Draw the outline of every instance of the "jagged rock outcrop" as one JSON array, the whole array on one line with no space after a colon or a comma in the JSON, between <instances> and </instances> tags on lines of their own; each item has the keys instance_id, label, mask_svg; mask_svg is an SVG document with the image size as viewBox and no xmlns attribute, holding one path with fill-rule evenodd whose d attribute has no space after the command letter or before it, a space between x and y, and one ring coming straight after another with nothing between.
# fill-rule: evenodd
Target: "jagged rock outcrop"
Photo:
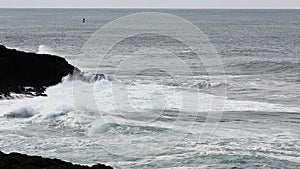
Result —
<instances>
[{"instance_id":1,"label":"jagged rock outcrop","mask_svg":"<svg viewBox=\"0 0 300 169\"><path fill-rule=\"evenodd\" d=\"M98 164L91 167L78 165L74 165L74 164L57 159L53 159L45 158L38 156L30 156L18 153L14 153L6 154L0 151L0 169L112 169L112 167L101 164Z\"/></svg>"},{"instance_id":2,"label":"jagged rock outcrop","mask_svg":"<svg viewBox=\"0 0 300 169\"><path fill-rule=\"evenodd\" d=\"M16 49L9 49L4 46L0 45L0 98L3 97L8 96L12 93L31 95L35 96L39 96L44 95L44 92L47 87L57 84L61 82L63 77L69 74L73 74L75 72L80 72L80 70L67 62L64 58L58 56L45 54L40 54L30 53L14 50Z\"/></svg>"}]
</instances>

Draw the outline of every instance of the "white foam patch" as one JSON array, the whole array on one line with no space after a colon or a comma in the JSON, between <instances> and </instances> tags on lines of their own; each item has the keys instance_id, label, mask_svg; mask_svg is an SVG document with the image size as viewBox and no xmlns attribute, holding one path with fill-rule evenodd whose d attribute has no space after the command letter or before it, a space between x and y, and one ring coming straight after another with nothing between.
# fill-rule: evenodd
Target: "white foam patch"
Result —
<instances>
[{"instance_id":1,"label":"white foam patch","mask_svg":"<svg viewBox=\"0 0 300 169\"><path fill-rule=\"evenodd\" d=\"M132 85L119 82L114 82L106 80L102 80L91 83L78 80L71 81L66 80L55 86L49 87L46 91L47 97L39 97L0 101L0 117L13 118L22 118L34 122L41 122L57 118L59 118L59 123L63 122L65 126L73 126L79 123L84 124L89 135L93 135L103 128L103 124L111 123L126 126L148 126L156 128L163 127L161 128L172 129L185 132L191 126L191 122L195 121L196 116L198 112L210 112L213 95L183 90L180 90L180 88L153 84L136 84ZM241 112L248 111L271 112L300 112L300 108L276 104L251 101L247 101L225 100L224 111L230 111ZM166 110L170 112L170 119L176 118L176 123L172 123L167 121L156 121L157 118L162 117L167 119L169 115L165 116L162 114ZM172 117L172 113L177 110L181 113L177 117ZM196 108L195 101L199 103ZM2 125L0 128L6 127Z\"/></svg>"},{"instance_id":2,"label":"white foam patch","mask_svg":"<svg viewBox=\"0 0 300 169\"><path fill-rule=\"evenodd\" d=\"M58 55L61 57L64 57L61 55L59 55L59 54L54 52L51 48L44 45L40 45L38 48L38 52L36 53L41 54L47 54L54 55Z\"/></svg>"},{"instance_id":3,"label":"white foam patch","mask_svg":"<svg viewBox=\"0 0 300 169\"><path fill-rule=\"evenodd\" d=\"M210 134L210 130L202 131L202 123L196 123L194 130L190 130L194 121L191 119L196 112L184 112L187 118L182 120L176 116L176 124L171 121L154 121L161 111L157 110L163 108L170 110L181 110L184 103L193 106L194 102L188 99L183 102L182 96L189 96L191 91L184 90L174 87L152 84L136 84L130 85L119 82L104 80L96 81L93 83L89 83L79 80L75 80L71 81L66 79L60 84L50 87L46 91L47 97L38 97L13 100L0 100L0 129L2 132L15 133L11 136L0 137L6 142L6 147L11 147L10 140L12 140L14 145L22 145L21 147L15 146L20 150L25 148L29 150L31 145L44 145L46 149L38 149L41 152L49 153L48 147L60 147L57 149L64 149L65 144L71 146L66 148L68 153L70 148L75 149L76 146L86 151L81 156L95 155L95 149L104 149L107 151L128 157L133 154L142 157L149 157L167 147L171 147L175 145L185 137L190 141L199 142L197 134L201 133L204 139ZM272 142L269 138L276 138L262 129L270 130L263 125L259 130L251 131L251 127L247 126L253 124L245 123L241 124L233 123L220 123L221 126L215 134L216 137L225 138L243 139L248 137L263 138ZM251 101L245 101L225 100L225 111L252 111L285 112L300 112L298 107L291 107L283 105ZM223 140L217 140L216 141L197 145L201 147L189 147L187 144L183 143L183 147L187 150L190 148L190 152L200 150L206 154L217 154L224 150ZM210 109L211 103L213 96L208 94L200 93L192 93L198 96L199 105L197 108L201 111L206 111ZM229 151L238 155L245 155L252 150L250 146L246 152L238 151L245 146L233 143L225 147ZM91 145L81 145L77 144L82 140L91 141ZM66 132L70 132L77 137L64 137ZM176 160L182 157L172 156L167 157L163 156L162 158L173 158ZM22 135L27 135L32 134L36 137L30 137L24 139ZM207 123L207 130L215 126L211 123ZM23 142L29 138L35 139L29 141L25 147ZM96 104L96 108L90 99L91 95ZM289 161L297 161L297 158L288 159L290 157L286 157ZM261 145L253 150L256 150L267 146ZM158 162L161 160L158 155L153 157L157 157ZM41 133L46 133L46 136L41 136ZM4 117L9 115L13 118ZM184 110L195 110L193 109L182 109ZM33 150L38 148L34 147Z\"/></svg>"},{"instance_id":4,"label":"white foam patch","mask_svg":"<svg viewBox=\"0 0 300 169\"><path fill-rule=\"evenodd\" d=\"M73 112L82 112L83 114L93 112L94 120L82 121L82 123L91 123L89 126L101 116L105 119L107 123L114 123L128 125L125 123L136 123L141 126L153 119L157 118L163 110L179 110L187 114L185 116L194 115L198 112L202 112L209 111L211 107L212 95L200 93L196 93L199 103L196 109L191 108L195 103L194 99L182 98L182 96L190 96L192 91L181 90L175 87L159 85L147 85L141 84L129 85L125 85L120 82L113 82L105 80L96 81L95 83L88 83L77 80L73 81L65 80L63 83L50 87L46 91L47 97L38 97L13 100L0 100L0 116L4 116L17 118L30 118L43 120L58 116L63 116L69 113L74 113L74 118L80 120L82 114ZM251 101L245 101L225 100L224 111L254 111L277 112L300 112L300 108L276 104ZM154 126L166 127L171 126L160 122L151 124ZM124 121L125 116L134 121ZM182 123L183 129L186 124ZM194 92L191 96L195 96ZM92 96L92 100L88 99Z\"/></svg>"}]
</instances>

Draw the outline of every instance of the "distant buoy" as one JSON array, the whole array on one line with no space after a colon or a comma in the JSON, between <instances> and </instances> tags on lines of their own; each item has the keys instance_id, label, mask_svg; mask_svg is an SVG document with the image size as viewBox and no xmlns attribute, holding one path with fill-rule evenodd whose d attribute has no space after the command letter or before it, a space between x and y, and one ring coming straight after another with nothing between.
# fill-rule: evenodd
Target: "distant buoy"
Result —
<instances>
[{"instance_id":1,"label":"distant buoy","mask_svg":"<svg viewBox=\"0 0 300 169\"><path fill-rule=\"evenodd\" d=\"M84 24L86 20L85 19L84 17L82 21Z\"/></svg>"}]
</instances>

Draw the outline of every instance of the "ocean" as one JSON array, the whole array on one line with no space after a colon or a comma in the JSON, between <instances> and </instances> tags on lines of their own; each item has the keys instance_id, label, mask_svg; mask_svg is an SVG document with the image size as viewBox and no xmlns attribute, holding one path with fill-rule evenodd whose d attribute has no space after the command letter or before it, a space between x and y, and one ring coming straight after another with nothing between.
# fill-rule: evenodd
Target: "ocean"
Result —
<instances>
[{"instance_id":1,"label":"ocean","mask_svg":"<svg viewBox=\"0 0 300 169\"><path fill-rule=\"evenodd\" d=\"M0 44L22 51L57 55L65 58L72 64L87 72L85 81L66 77L60 84L49 87L46 91L47 97L33 97L21 96L0 100L0 150L6 152L17 152L53 158L57 158L75 163L91 165L98 163L108 164L115 168L296 168L300 166L300 47L300 10L228 10L146 9L0 9ZM105 80L95 77L95 73L105 73Z\"/></svg>"}]
</instances>

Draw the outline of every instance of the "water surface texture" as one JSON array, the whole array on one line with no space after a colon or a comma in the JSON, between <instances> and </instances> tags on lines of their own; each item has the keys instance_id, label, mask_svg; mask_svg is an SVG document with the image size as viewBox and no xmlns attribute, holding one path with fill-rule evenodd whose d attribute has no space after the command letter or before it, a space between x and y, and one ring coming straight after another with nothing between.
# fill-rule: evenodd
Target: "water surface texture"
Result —
<instances>
[{"instance_id":1,"label":"water surface texture","mask_svg":"<svg viewBox=\"0 0 300 169\"><path fill-rule=\"evenodd\" d=\"M56 54L65 58L71 63L77 65L78 57L84 57L80 68L89 71L95 70L106 75L106 80L94 80L90 74L85 75L91 78L90 82L65 78L61 83L46 90L48 97L22 98L10 100L0 100L0 150L6 152L17 152L63 159L74 163L87 164L104 163L117 168L300 168L300 104L300 10L182 10L120 9L0 9L0 43L8 47L30 52ZM81 50L88 40L99 28L116 19L136 12L161 12L181 17L195 25L204 32L217 51L224 67L226 81L209 81L210 78L218 79L223 72L216 72L212 76L208 75L200 59L183 44L176 40L162 35L144 34L128 38L119 43L111 52L112 57L99 65L96 58L88 54L83 56ZM137 59L132 66L122 71L120 76L114 77L115 68L129 57L132 50L141 46L148 47L157 47L177 52L179 57L191 68L192 76L186 74L185 81L177 81L167 72L158 70L146 69L137 73L132 69L135 64L143 63L143 59ZM217 90L226 89L226 97L223 114L219 121L206 122L207 114ZM161 64L170 66L173 55L159 50L151 52L153 64L156 57L163 58ZM90 105L88 89L93 89L93 97L97 107ZM194 97L183 98L182 96L197 96L197 111L193 110ZM147 50L134 54L148 59ZM115 93L129 92L116 98ZM131 27L117 27L120 31ZM179 111L183 105L189 108ZM176 33L177 28L169 28ZM87 19L85 23L81 23L83 18ZM178 72L185 72L178 67Z\"/></svg>"}]
</instances>

